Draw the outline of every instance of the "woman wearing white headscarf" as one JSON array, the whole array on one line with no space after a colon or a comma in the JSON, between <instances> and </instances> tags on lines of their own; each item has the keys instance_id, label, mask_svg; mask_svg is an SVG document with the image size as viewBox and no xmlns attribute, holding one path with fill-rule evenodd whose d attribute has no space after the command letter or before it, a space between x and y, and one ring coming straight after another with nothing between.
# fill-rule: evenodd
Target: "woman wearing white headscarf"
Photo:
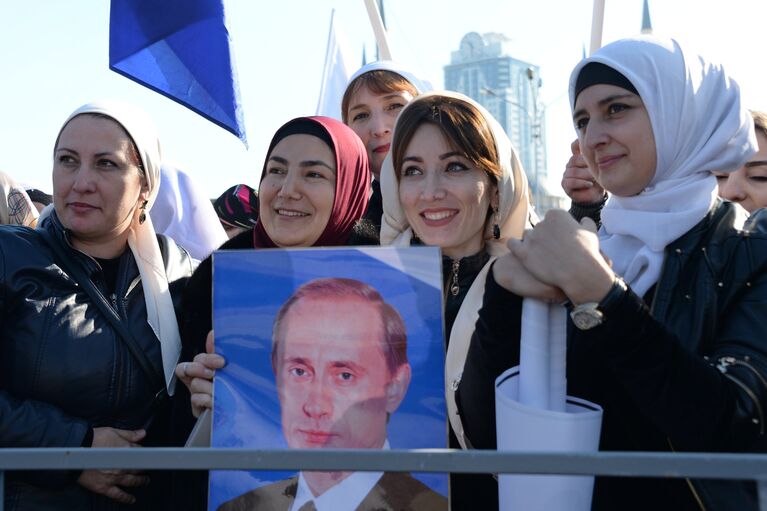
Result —
<instances>
[{"instance_id":1,"label":"woman wearing white headscarf","mask_svg":"<svg viewBox=\"0 0 767 511\"><path fill-rule=\"evenodd\" d=\"M432 90L431 84L427 81L419 79L415 74L402 65L390 60L381 60L369 63L363 66L352 75L343 96L341 108L343 122L351 128L360 138L367 151L372 177L372 192L366 213L364 218L372 224L376 232L380 230L381 218L383 214L380 183L380 173L383 162L389 152L393 128L399 113L412 99L425 92Z\"/></svg>"},{"instance_id":2,"label":"woman wearing white headscarf","mask_svg":"<svg viewBox=\"0 0 767 511\"><path fill-rule=\"evenodd\" d=\"M494 283L490 269L496 257L507 252L506 242L509 238L520 237L535 215L528 201L528 184L517 154L500 125L484 108L466 96L457 93L442 91L421 95L404 108L394 129L391 152L384 163L381 175L384 213L381 231L381 245L425 244L441 247L443 255L447 357L445 375L446 400L451 428L451 447L495 447L495 437L470 437L461 421L467 406L476 406L459 399L464 393L462 381L464 366L477 322L489 321L482 314L490 315L503 331L518 329L522 301ZM497 508L497 486L492 476L458 474L451 478L451 510ZM494 396L491 383L484 388L471 388L471 400ZM514 358L513 353L505 355L506 360Z\"/></svg>"},{"instance_id":3,"label":"woman wearing white headscarf","mask_svg":"<svg viewBox=\"0 0 767 511\"><path fill-rule=\"evenodd\" d=\"M579 226L563 211L552 212L520 241L510 242L511 253L495 266L506 271L499 283L520 295L543 297L564 294L574 306L568 348L568 393L604 406L601 450L761 452L764 444L767 377L767 216L758 212L747 222L744 210L718 198L716 180L710 171L734 171L756 150L753 122L741 103L738 85L721 68L688 51L674 41L644 37L611 43L577 65L571 76L570 95L581 150L595 177L611 195L602 213L602 227L598 234L590 220ZM596 478L593 509L756 509L753 484L711 480Z\"/></svg>"},{"instance_id":4,"label":"woman wearing white headscarf","mask_svg":"<svg viewBox=\"0 0 767 511\"><path fill-rule=\"evenodd\" d=\"M160 178L160 148L152 123L143 113L126 104L90 103L76 110L65 122L55 143L53 171L54 210L35 230L6 228L0 232L0 281L2 300L0 353L0 447L134 447L165 444L167 437L167 398L175 389L174 372L180 348L174 301L192 270L190 257L169 238L156 235L148 212L157 194ZM17 473L9 476L5 494L6 509L111 509L135 502L131 509L143 509L163 495L158 474L149 488L146 474L124 471L86 470L80 473Z\"/></svg>"}]
</instances>

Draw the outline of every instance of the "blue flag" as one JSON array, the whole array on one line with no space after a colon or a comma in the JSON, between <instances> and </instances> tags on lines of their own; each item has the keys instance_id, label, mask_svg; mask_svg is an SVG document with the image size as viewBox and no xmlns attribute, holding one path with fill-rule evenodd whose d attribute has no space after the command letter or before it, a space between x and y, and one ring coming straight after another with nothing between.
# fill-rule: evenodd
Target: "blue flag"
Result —
<instances>
[{"instance_id":1,"label":"blue flag","mask_svg":"<svg viewBox=\"0 0 767 511\"><path fill-rule=\"evenodd\" d=\"M233 58L230 48L231 38L225 22L223 0L112 0L110 16L110 69L178 102L239 137L247 145L243 115Z\"/></svg>"}]
</instances>

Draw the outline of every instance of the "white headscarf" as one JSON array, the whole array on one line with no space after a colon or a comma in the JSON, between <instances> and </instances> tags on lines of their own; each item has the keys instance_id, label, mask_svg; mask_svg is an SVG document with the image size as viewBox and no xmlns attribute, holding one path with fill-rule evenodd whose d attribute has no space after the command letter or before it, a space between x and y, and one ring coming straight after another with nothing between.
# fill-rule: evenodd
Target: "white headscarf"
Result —
<instances>
[{"instance_id":1,"label":"white headscarf","mask_svg":"<svg viewBox=\"0 0 767 511\"><path fill-rule=\"evenodd\" d=\"M638 294L643 295L659 278L666 246L680 237L703 219L716 200L718 184L710 171L734 171L741 167L757 149L752 117L742 104L737 83L725 73L724 69L684 49L674 40L642 36L618 41L604 47L575 67L570 77L570 102L574 106L576 81L583 67L590 62L599 62L623 74L636 89L648 112L656 145L657 165L655 174L648 187L637 195L629 197L611 196L601 214L603 227L599 234L602 251L613 261L613 269L626 280Z\"/></svg>"},{"instance_id":2,"label":"white headscarf","mask_svg":"<svg viewBox=\"0 0 767 511\"><path fill-rule=\"evenodd\" d=\"M175 383L174 369L178 361L181 345L177 322L164 265L151 218L148 214L143 224L136 221L129 227L128 244L132 252L140 273L147 311L147 321L161 343L161 349L164 375L169 394L173 394ZM146 212L150 210L157 196L160 184L160 172L161 156L159 142L154 124L145 112L132 105L111 101L88 103L73 112L62 126L62 131L72 118L82 114L102 114L113 119L124 128L135 144L145 172L145 177L148 189Z\"/></svg>"},{"instance_id":3,"label":"white headscarf","mask_svg":"<svg viewBox=\"0 0 767 511\"><path fill-rule=\"evenodd\" d=\"M482 304L487 274L494 258L508 251L506 241L511 237L520 238L526 228L532 227L531 223L537 219L529 202L528 181L516 151L499 123L480 105L468 97L455 92L441 91L421 95L406 106L399 118L401 119L404 112L418 102L433 96L442 96L467 102L478 110L489 126L495 140L501 173L498 184L499 204L498 222L502 236L498 241L492 237L493 220L487 222L485 230L486 249L492 257L479 273L465 296L453 325L449 340L445 366L445 394L450 424L463 448L467 448L469 443L465 437L455 398L455 390L461 378L470 342ZM393 147L382 164L381 185L384 212L381 229L381 245L408 246L414 235L400 203L398 185L392 160Z\"/></svg>"},{"instance_id":4,"label":"white headscarf","mask_svg":"<svg viewBox=\"0 0 767 511\"><path fill-rule=\"evenodd\" d=\"M346 88L358 77L368 72L380 70L393 72L403 77L415 87L420 94L434 90L430 82L419 78L405 67L391 60L378 60L366 64L356 71L350 78Z\"/></svg>"},{"instance_id":5,"label":"white headscarf","mask_svg":"<svg viewBox=\"0 0 767 511\"><path fill-rule=\"evenodd\" d=\"M161 184L151 212L152 221L157 231L170 237L187 250L195 260L203 260L228 239L210 200L189 175L171 164L163 163L161 170Z\"/></svg>"}]
</instances>

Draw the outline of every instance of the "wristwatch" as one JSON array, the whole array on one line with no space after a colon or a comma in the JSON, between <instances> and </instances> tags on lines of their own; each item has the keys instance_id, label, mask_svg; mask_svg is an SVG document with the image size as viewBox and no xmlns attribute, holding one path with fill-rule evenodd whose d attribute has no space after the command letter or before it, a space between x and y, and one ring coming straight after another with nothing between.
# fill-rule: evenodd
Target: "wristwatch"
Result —
<instances>
[{"instance_id":1,"label":"wristwatch","mask_svg":"<svg viewBox=\"0 0 767 511\"><path fill-rule=\"evenodd\" d=\"M621 278L616 276L616 277L610 289L603 299L599 302L589 302L577 305L573 309L569 314L576 328L583 330L589 330L602 324L606 318L605 313L624 295L627 290L627 286Z\"/></svg>"}]
</instances>

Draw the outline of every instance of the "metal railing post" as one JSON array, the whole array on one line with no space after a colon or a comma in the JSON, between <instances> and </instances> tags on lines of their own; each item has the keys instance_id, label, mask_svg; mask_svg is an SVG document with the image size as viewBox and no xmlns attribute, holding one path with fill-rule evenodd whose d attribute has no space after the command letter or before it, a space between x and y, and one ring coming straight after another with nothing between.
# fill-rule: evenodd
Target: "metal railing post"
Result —
<instances>
[{"instance_id":1,"label":"metal railing post","mask_svg":"<svg viewBox=\"0 0 767 511\"><path fill-rule=\"evenodd\" d=\"M757 486L757 490L759 502L759 507L760 511L767 511L767 479L756 479Z\"/></svg>"},{"instance_id":2,"label":"metal railing post","mask_svg":"<svg viewBox=\"0 0 767 511\"><path fill-rule=\"evenodd\" d=\"M5 472L1 470L0 471L0 511L4 511L4 504L5 500L4 495L4 482Z\"/></svg>"}]
</instances>

